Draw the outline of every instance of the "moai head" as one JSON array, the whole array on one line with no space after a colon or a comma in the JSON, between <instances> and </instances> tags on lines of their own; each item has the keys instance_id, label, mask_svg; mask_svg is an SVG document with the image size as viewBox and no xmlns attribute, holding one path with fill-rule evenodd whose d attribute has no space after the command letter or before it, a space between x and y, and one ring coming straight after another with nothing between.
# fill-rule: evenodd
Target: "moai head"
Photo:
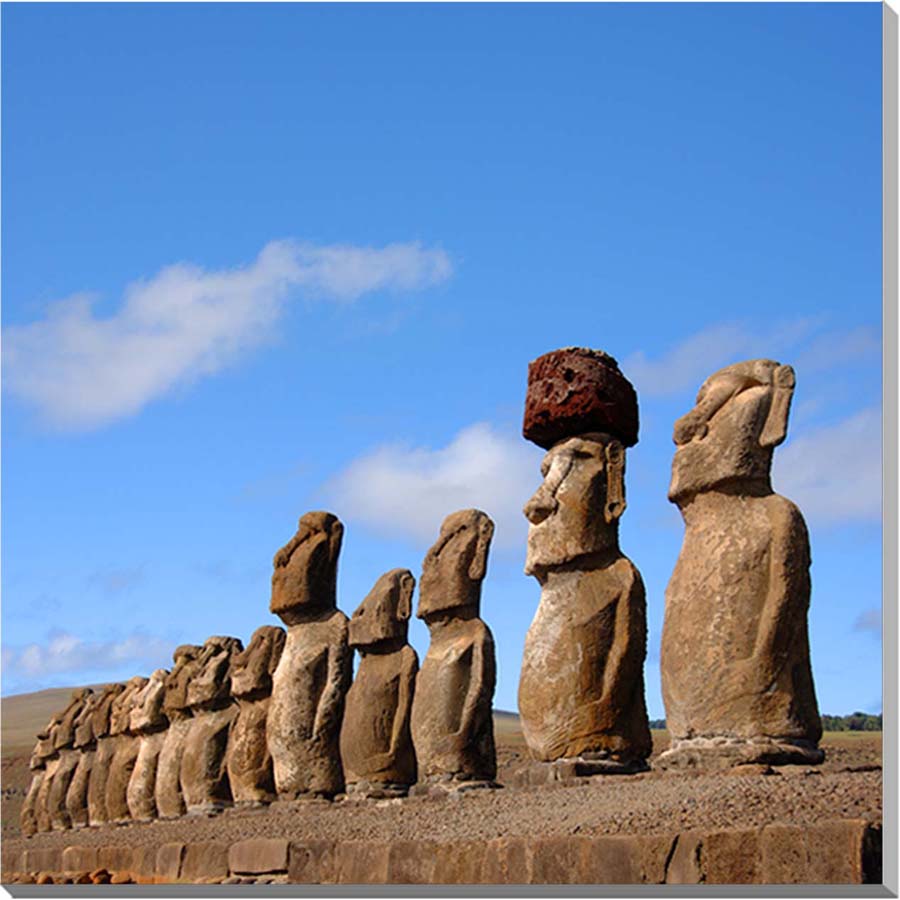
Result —
<instances>
[{"instance_id":1,"label":"moai head","mask_svg":"<svg viewBox=\"0 0 900 900\"><path fill-rule=\"evenodd\" d=\"M230 679L232 658L244 648L241 641L233 637L221 636L212 636L205 642L196 662L196 669L187 687L187 700L191 708L213 707L227 703L231 695Z\"/></svg>"},{"instance_id":2,"label":"moai head","mask_svg":"<svg viewBox=\"0 0 900 900\"><path fill-rule=\"evenodd\" d=\"M481 585L486 572L489 547L494 531L494 524L488 515L475 508L452 513L443 521L438 540L425 555L420 583L417 617L427 621L444 616L451 611L467 609L477 616L479 610Z\"/></svg>"},{"instance_id":3,"label":"moai head","mask_svg":"<svg viewBox=\"0 0 900 900\"><path fill-rule=\"evenodd\" d=\"M382 644L391 645L396 642L405 643L408 630L408 621L411 614L411 602L416 581L410 570L398 568L383 574L353 614L349 624L349 645L363 651L374 648Z\"/></svg>"},{"instance_id":4,"label":"moai head","mask_svg":"<svg viewBox=\"0 0 900 900\"><path fill-rule=\"evenodd\" d=\"M231 669L231 691L233 696L245 698L261 697L271 693L272 677L280 659L286 636L284 630L276 626L262 626L255 631L247 647L233 657Z\"/></svg>"},{"instance_id":5,"label":"moai head","mask_svg":"<svg viewBox=\"0 0 900 900\"><path fill-rule=\"evenodd\" d=\"M39 768L44 766L47 759L51 758L56 752L54 744L56 733L59 727L62 713L56 713L51 718L47 725L37 734L37 741L33 751L32 758L36 760L38 764L31 767Z\"/></svg>"},{"instance_id":6,"label":"moai head","mask_svg":"<svg viewBox=\"0 0 900 900\"><path fill-rule=\"evenodd\" d=\"M61 715L59 724L55 731L54 738L54 746L57 750L73 746L75 722L82 710L87 699L93 691L83 688L73 692L70 702Z\"/></svg>"},{"instance_id":7,"label":"moai head","mask_svg":"<svg viewBox=\"0 0 900 900\"><path fill-rule=\"evenodd\" d=\"M97 705L104 694L92 692L86 699L80 712L74 722L74 731L73 748L80 749L90 746L94 740L93 720Z\"/></svg>"},{"instance_id":8,"label":"moai head","mask_svg":"<svg viewBox=\"0 0 900 900\"><path fill-rule=\"evenodd\" d=\"M112 705L125 689L125 685L121 683L114 683L108 685L102 690L92 713L91 724L93 734L96 739L109 735L110 731Z\"/></svg>"},{"instance_id":9,"label":"moai head","mask_svg":"<svg viewBox=\"0 0 900 900\"><path fill-rule=\"evenodd\" d=\"M771 492L770 473L773 451L785 438L795 379L793 368L767 359L745 361L723 368L709 377L700 388L694 408L675 423L674 438L677 448L673 461L669 499L680 505L689 502L698 492L731 486L756 487L766 493Z\"/></svg>"},{"instance_id":10,"label":"moai head","mask_svg":"<svg viewBox=\"0 0 900 900\"><path fill-rule=\"evenodd\" d=\"M199 645L179 645L173 653L173 667L166 677L162 706L163 712L168 716L175 716L180 713L185 713L189 709L188 694L188 688L191 678L196 672L198 667L197 662L202 649Z\"/></svg>"},{"instance_id":11,"label":"moai head","mask_svg":"<svg viewBox=\"0 0 900 900\"><path fill-rule=\"evenodd\" d=\"M165 693L165 687L168 671L164 669L157 669L151 675L148 681L135 697L135 701L130 713L130 729L132 733L147 732L157 730L166 724L166 716L162 709L162 703Z\"/></svg>"},{"instance_id":12,"label":"moai head","mask_svg":"<svg viewBox=\"0 0 900 900\"><path fill-rule=\"evenodd\" d=\"M318 511L305 513L300 519L296 535L275 554L270 611L280 617L288 625L295 624L312 614L336 608L336 583L337 565L343 534L343 526L337 517L327 512Z\"/></svg>"},{"instance_id":13,"label":"moai head","mask_svg":"<svg viewBox=\"0 0 900 900\"><path fill-rule=\"evenodd\" d=\"M544 481L522 510L530 522L525 573L533 575L552 567L564 565L584 556L618 548L618 521L626 506L624 485L625 451L620 441L608 435L596 433L562 439L545 454L541 467Z\"/></svg>"},{"instance_id":14,"label":"moai head","mask_svg":"<svg viewBox=\"0 0 900 900\"><path fill-rule=\"evenodd\" d=\"M149 680L144 677L135 676L125 683L125 688L114 700L111 707L109 733L115 735L127 733L130 729L131 713L140 692Z\"/></svg>"}]
</instances>

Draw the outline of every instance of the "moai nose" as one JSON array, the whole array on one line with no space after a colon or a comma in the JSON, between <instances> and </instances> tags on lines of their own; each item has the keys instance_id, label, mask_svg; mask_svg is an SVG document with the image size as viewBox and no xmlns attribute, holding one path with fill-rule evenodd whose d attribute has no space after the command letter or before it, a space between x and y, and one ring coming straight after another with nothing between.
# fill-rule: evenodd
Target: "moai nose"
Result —
<instances>
[{"instance_id":1,"label":"moai nose","mask_svg":"<svg viewBox=\"0 0 900 900\"><path fill-rule=\"evenodd\" d=\"M537 525L545 519L555 511L557 504L555 498L542 486L535 493L526 504L523 509L524 514L531 524Z\"/></svg>"}]
</instances>

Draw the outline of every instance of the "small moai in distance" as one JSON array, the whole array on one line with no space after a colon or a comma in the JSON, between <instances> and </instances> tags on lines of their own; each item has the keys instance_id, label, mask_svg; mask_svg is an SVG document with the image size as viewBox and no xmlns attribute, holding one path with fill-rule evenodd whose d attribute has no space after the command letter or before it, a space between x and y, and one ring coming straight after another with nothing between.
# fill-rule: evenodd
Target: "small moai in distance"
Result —
<instances>
[{"instance_id":1,"label":"small moai in distance","mask_svg":"<svg viewBox=\"0 0 900 900\"><path fill-rule=\"evenodd\" d=\"M90 826L104 825L109 820L106 803L106 786L111 765L117 745L117 739L110 734L113 704L124 691L126 686L122 683L113 683L106 687L92 714L92 728L96 744L96 748L88 786L88 821Z\"/></svg>"},{"instance_id":2,"label":"small moai in distance","mask_svg":"<svg viewBox=\"0 0 900 900\"><path fill-rule=\"evenodd\" d=\"M191 725L192 714L188 698L188 690L191 679L197 669L201 647L196 645L181 645L173 652L173 666L165 680L162 708L168 722L158 760L154 796L158 817L165 819L176 818L186 813L181 783L181 767L186 741Z\"/></svg>"},{"instance_id":3,"label":"small moai in distance","mask_svg":"<svg viewBox=\"0 0 900 900\"><path fill-rule=\"evenodd\" d=\"M351 617L349 625L349 645L360 652L361 658L356 675L347 695L340 740L340 749L348 796L359 798L386 798L404 796L416 779L416 761L410 730L410 721L418 662L417 654L407 641L408 628L415 578L408 569L394 569L382 575Z\"/></svg>"},{"instance_id":4,"label":"small moai in distance","mask_svg":"<svg viewBox=\"0 0 900 900\"><path fill-rule=\"evenodd\" d=\"M625 453L638 439L637 395L613 358L601 351L569 347L542 355L529 365L523 436L547 451L541 466L544 481L524 507L529 526L525 571L541 584L541 599L525 641L518 696L524 738L534 761L527 774L538 781L563 776L622 774L645 770L652 746L645 703L643 668L646 652L646 600L641 575L619 546L619 520L625 509Z\"/></svg>"},{"instance_id":5,"label":"small moai in distance","mask_svg":"<svg viewBox=\"0 0 900 900\"><path fill-rule=\"evenodd\" d=\"M449 788L492 785L497 772L493 729L492 704L496 675L494 644L491 632L479 616L482 581L486 574L489 548L495 526L485 512L469 509L452 513L443 521L438 540L425 555L420 583L417 616L425 621L430 633L430 645L416 680L411 717L411 730L417 761L419 782L425 785L440 783Z\"/></svg>"},{"instance_id":6,"label":"small moai in distance","mask_svg":"<svg viewBox=\"0 0 900 900\"><path fill-rule=\"evenodd\" d=\"M58 758L48 796L49 812L52 830L65 830L71 828L71 822L66 805L66 798L78 762L79 752L73 749L76 722L81 714L88 699L92 693L90 689L79 689L72 693L72 699L60 718L60 722L55 731L54 738L54 745Z\"/></svg>"},{"instance_id":7,"label":"small moai in distance","mask_svg":"<svg viewBox=\"0 0 900 900\"><path fill-rule=\"evenodd\" d=\"M37 734L37 740L30 759L29 765L34 774L21 811L20 820L23 834L30 835L40 831L49 831L51 827L47 805L47 796L49 792L50 778L47 771L48 763L54 757L53 735L59 723L59 714L54 714L44 729Z\"/></svg>"},{"instance_id":8,"label":"small moai in distance","mask_svg":"<svg viewBox=\"0 0 900 900\"><path fill-rule=\"evenodd\" d=\"M156 818L155 790L159 756L165 739L165 731L168 721L162 709L162 703L168 671L164 669L157 669L151 675L137 697L131 712L130 731L138 736L139 747L135 765L128 784L126 798L131 818L136 821L146 821Z\"/></svg>"},{"instance_id":9,"label":"small moai in distance","mask_svg":"<svg viewBox=\"0 0 900 900\"><path fill-rule=\"evenodd\" d=\"M795 504L773 492L770 475L774 448L784 441L795 381L792 367L762 358L728 366L711 375L701 386L694 408L674 424L675 452L668 498L678 506L686 525L682 548L667 590L661 649L662 689L671 746L660 758L660 766L723 768L746 763L781 764L818 764L825 758L818 744L822 730L810 664L807 618L811 590L809 539L803 517Z\"/></svg>"},{"instance_id":10,"label":"small moai in distance","mask_svg":"<svg viewBox=\"0 0 900 900\"><path fill-rule=\"evenodd\" d=\"M236 806L258 806L275 800L274 771L266 740L266 721L271 698L272 676L279 662L286 638L283 628L275 626L262 626L255 631L248 646L232 658L231 691L238 704L238 714L231 731L226 756L226 764L233 800Z\"/></svg>"},{"instance_id":11,"label":"small moai in distance","mask_svg":"<svg viewBox=\"0 0 900 900\"><path fill-rule=\"evenodd\" d=\"M141 692L149 681L144 676L135 676L126 683L125 689L112 703L110 717L110 735L115 743L115 751L111 761L106 784L106 802L107 822L121 824L128 822L131 816L127 800L128 787L137 759L140 747L140 738L131 731L131 719L133 711L139 703Z\"/></svg>"},{"instance_id":12,"label":"small moai in distance","mask_svg":"<svg viewBox=\"0 0 900 900\"><path fill-rule=\"evenodd\" d=\"M93 724L94 713L103 696L103 691L89 695L74 724L73 748L78 755L77 762L66 796L66 807L72 828L82 828L88 826L88 788L95 755L96 742L94 737Z\"/></svg>"},{"instance_id":13,"label":"small moai in distance","mask_svg":"<svg viewBox=\"0 0 900 900\"><path fill-rule=\"evenodd\" d=\"M352 678L352 658L348 643L348 619L336 606L336 573L344 527L335 515L320 511L303 514L294 537L275 554L270 611L280 617L287 627L286 642L274 675L266 728L268 746L273 762L276 791L281 801L307 797L332 797L343 790L344 782L339 749L339 736L346 694Z\"/></svg>"},{"instance_id":14,"label":"small moai in distance","mask_svg":"<svg viewBox=\"0 0 900 900\"><path fill-rule=\"evenodd\" d=\"M193 715L185 744L181 765L181 784L187 814L209 814L217 812L233 804L226 766L226 754L231 727L238 713L238 707L231 695L231 661L243 648L242 642L234 637L214 636L207 639L197 661L197 668L189 683L187 696Z\"/></svg>"}]
</instances>

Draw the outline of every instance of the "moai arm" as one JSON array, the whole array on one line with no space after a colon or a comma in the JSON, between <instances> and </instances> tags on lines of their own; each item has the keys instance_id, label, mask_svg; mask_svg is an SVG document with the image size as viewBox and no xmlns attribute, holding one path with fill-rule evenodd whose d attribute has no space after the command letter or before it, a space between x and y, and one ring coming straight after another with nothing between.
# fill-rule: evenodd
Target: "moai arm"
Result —
<instances>
[{"instance_id":1,"label":"moai arm","mask_svg":"<svg viewBox=\"0 0 900 900\"><path fill-rule=\"evenodd\" d=\"M459 727L453 736L454 742L463 748L472 740L478 721L478 707L486 693L492 696L495 682L495 664L492 643L486 635L480 635L473 643L472 662L468 687L460 719Z\"/></svg>"},{"instance_id":2,"label":"moai arm","mask_svg":"<svg viewBox=\"0 0 900 900\"><path fill-rule=\"evenodd\" d=\"M395 759L404 736L404 726L408 726L414 688L418 665L415 652L411 647L407 647L408 654L404 651L403 665L401 669L397 704L392 725L392 733L389 754L389 759Z\"/></svg>"},{"instance_id":3,"label":"moai arm","mask_svg":"<svg viewBox=\"0 0 900 900\"><path fill-rule=\"evenodd\" d=\"M328 650L327 674L325 687L319 699L313 729L313 737L318 737L333 728L339 728L344 699L352 676L352 662L351 651L347 642L347 626L342 622L340 637Z\"/></svg>"}]
</instances>

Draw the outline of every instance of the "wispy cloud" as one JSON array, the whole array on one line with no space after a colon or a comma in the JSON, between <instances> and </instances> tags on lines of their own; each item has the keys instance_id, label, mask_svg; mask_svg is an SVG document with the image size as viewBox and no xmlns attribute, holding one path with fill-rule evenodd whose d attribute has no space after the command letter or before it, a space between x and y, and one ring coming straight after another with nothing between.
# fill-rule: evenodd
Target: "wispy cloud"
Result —
<instances>
[{"instance_id":1,"label":"wispy cloud","mask_svg":"<svg viewBox=\"0 0 900 900\"><path fill-rule=\"evenodd\" d=\"M436 538L443 518L455 510L471 507L483 509L496 523L495 542L503 547L524 546L527 524L521 509L540 482L539 455L518 436L499 432L486 423L476 423L460 431L447 446L436 448L413 447L401 444L384 445L357 459L325 486L324 493L332 507L342 518L359 522L383 534L408 537L427 544Z\"/></svg>"},{"instance_id":2,"label":"wispy cloud","mask_svg":"<svg viewBox=\"0 0 900 900\"><path fill-rule=\"evenodd\" d=\"M88 575L86 580L89 587L96 588L107 594L116 594L130 589L142 581L146 575L142 566L128 568L113 568L102 570L97 570Z\"/></svg>"},{"instance_id":3,"label":"wispy cloud","mask_svg":"<svg viewBox=\"0 0 900 900\"><path fill-rule=\"evenodd\" d=\"M54 303L43 320L4 329L4 385L11 393L35 407L47 422L60 428L88 429L136 413L148 403L177 386L217 372L269 337L289 298L296 292L313 299L325 298L346 303L376 290L412 291L449 279L453 266L444 250L424 248L420 243L396 243L379 248L344 245L321 246L293 241L270 242L250 265L211 272L194 265L180 263L165 267L152 278L128 284L117 310L108 318L95 315L91 295L79 294Z\"/></svg>"},{"instance_id":4,"label":"wispy cloud","mask_svg":"<svg viewBox=\"0 0 900 900\"><path fill-rule=\"evenodd\" d=\"M853 627L854 631L870 632L880 637L882 633L882 611L880 607L875 607L866 610L859 614L854 622Z\"/></svg>"},{"instance_id":5,"label":"wispy cloud","mask_svg":"<svg viewBox=\"0 0 900 900\"><path fill-rule=\"evenodd\" d=\"M882 436L881 410L873 406L835 424L807 431L790 440L786 446L776 451L773 469L773 483L777 491L795 502L809 520L824 524L836 524L851 521L879 521L881 516L882 474L881 440Z\"/></svg>"}]
</instances>

